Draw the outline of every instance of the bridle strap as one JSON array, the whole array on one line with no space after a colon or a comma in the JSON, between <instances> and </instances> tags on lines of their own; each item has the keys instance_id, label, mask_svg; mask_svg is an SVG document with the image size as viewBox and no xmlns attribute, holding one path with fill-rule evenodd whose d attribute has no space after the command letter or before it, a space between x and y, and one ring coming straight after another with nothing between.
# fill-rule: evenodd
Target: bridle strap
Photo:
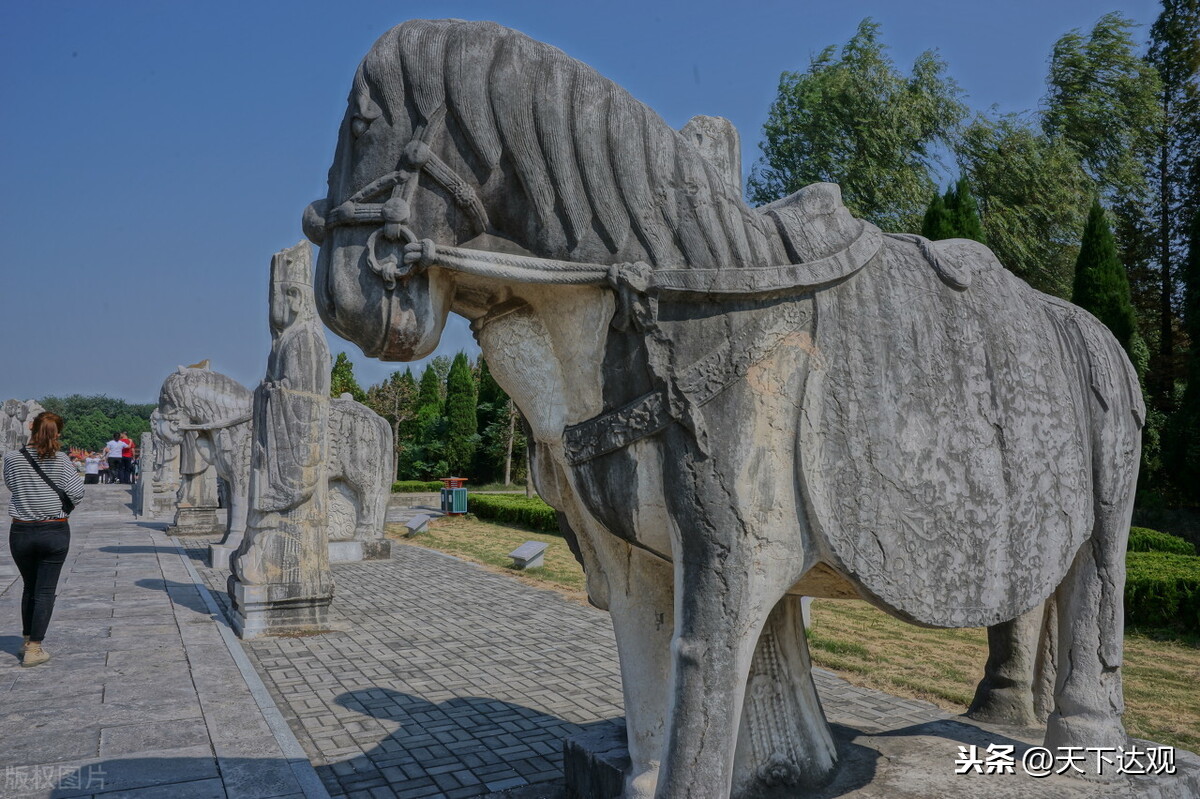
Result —
<instances>
[{"instance_id":1,"label":"bridle strap","mask_svg":"<svg viewBox=\"0 0 1200 799\"><path fill-rule=\"evenodd\" d=\"M428 239L420 239L408 226L410 209L421 174L427 174L471 220L478 232L487 233L491 227L485 206L476 191L434 152L429 143L447 113L443 104L415 129L413 138L404 148L399 168L372 181L325 215L324 227L379 225L367 240L367 266L382 278L388 291L413 272L434 266L486 278L533 284L626 286L648 294L750 295L809 290L841 281L859 271L880 251L884 234L875 226L863 220L855 240L843 250L812 262L755 268L689 269L668 267L655 270L645 263L613 264L583 263L438 245ZM380 239L404 244L402 256L378 257ZM373 200L390 191L390 198L382 202Z\"/></svg>"}]
</instances>

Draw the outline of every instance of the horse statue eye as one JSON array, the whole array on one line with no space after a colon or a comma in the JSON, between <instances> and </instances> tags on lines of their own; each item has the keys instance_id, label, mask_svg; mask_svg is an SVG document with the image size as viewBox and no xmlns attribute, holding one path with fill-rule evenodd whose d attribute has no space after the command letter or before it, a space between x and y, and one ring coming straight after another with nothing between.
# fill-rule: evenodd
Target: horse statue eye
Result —
<instances>
[{"instance_id":1,"label":"horse statue eye","mask_svg":"<svg viewBox=\"0 0 1200 799\"><path fill-rule=\"evenodd\" d=\"M351 126L352 133L355 138L360 137L368 128L371 121L359 116L352 117Z\"/></svg>"}]
</instances>

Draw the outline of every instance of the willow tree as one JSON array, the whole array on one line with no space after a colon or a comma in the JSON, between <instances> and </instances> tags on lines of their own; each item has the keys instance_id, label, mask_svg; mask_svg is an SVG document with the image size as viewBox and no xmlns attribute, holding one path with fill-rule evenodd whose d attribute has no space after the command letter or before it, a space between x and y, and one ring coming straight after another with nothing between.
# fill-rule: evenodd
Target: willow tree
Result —
<instances>
[{"instance_id":1,"label":"willow tree","mask_svg":"<svg viewBox=\"0 0 1200 799\"><path fill-rule=\"evenodd\" d=\"M757 205L777 200L815 182L839 183L845 204L851 212L894 232L919 230L926 200L936 188L937 150L947 145L966 112L957 84L946 75L946 65L932 50L918 56L909 75L898 71L879 38L880 25L865 18L852 38L839 49L831 45L814 56L805 72L783 72L763 131L762 154L750 177L747 195Z\"/></svg>"}]
</instances>

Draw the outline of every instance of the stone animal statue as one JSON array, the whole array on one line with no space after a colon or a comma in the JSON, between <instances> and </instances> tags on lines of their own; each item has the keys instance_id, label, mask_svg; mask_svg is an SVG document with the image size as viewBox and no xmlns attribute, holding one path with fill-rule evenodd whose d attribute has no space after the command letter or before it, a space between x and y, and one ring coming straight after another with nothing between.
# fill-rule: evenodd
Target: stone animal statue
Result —
<instances>
[{"instance_id":1,"label":"stone animal statue","mask_svg":"<svg viewBox=\"0 0 1200 799\"><path fill-rule=\"evenodd\" d=\"M24 401L11 399L4 401L0 418L0 452L17 449L25 445L29 439L31 423L36 416L45 410L37 401L32 399Z\"/></svg>"},{"instance_id":2,"label":"stone animal statue","mask_svg":"<svg viewBox=\"0 0 1200 799\"><path fill-rule=\"evenodd\" d=\"M468 318L496 379L517 403L531 427L535 483L575 542L592 602L611 611L621 661L631 762L626 797L790 796L831 776L837 755L812 682L798 596L856 596L915 624L954 627L995 625L1005 640L989 672L1028 674L1009 659L1037 648L1019 623L1052 596L1058 622L1057 676L1045 738L1048 746L1123 746L1121 670L1123 566L1144 412L1135 376L1119 344L1095 318L1078 308L1030 289L976 242L884 234L844 210L837 187L821 183L760 209L742 203L735 133L727 122L702 117L677 132L625 91L554 48L491 23L446 20L408 22L386 33L366 55L354 78L325 197L304 211L305 234L320 247L315 286L320 314L330 329L382 360L414 360L434 350L450 310ZM1022 686L994 679L976 700L985 709L1001 687L1029 696L1028 676Z\"/></svg>"},{"instance_id":3,"label":"stone animal statue","mask_svg":"<svg viewBox=\"0 0 1200 799\"><path fill-rule=\"evenodd\" d=\"M246 529L249 476L248 470L251 427L251 392L232 378L212 370L204 363L192 366L181 366L167 377L160 390L158 407L153 418L153 432L166 447L179 446L180 497L190 496L193 481L201 480L210 466L215 467L217 475L228 488L228 521L223 541L240 540Z\"/></svg>"},{"instance_id":4,"label":"stone animal statue","mask_svg":"<svg viewBox=\"0 0 1200 799\"><path fill-rule=\"evenodd\" d=\"M236 550L244 535L247 523L253 393L236 381L203 365L180 367L166 379L160 392L154 433L166 446L177 445L183 449L182 463L194 460L195 466L181 474L184 494L189 481L200 477L210 463L216 466L218 476L229 486L229 522L222 544ZM393 471L390 425L370 409L346 397L331 400L330 422L331 444L328 480L349 499L356 510L349 530L334 531L333 537L351 537L369 542L381 536ZM186 457L189 447L195 452L192 458Z\"/></svg>"}]
</instances>

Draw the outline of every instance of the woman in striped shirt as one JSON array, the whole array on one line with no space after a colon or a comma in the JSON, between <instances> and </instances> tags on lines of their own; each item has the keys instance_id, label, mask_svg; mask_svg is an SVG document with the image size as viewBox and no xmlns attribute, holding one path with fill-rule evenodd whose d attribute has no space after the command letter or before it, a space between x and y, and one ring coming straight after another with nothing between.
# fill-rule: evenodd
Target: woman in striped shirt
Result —
<instances>
[{"instance_id":1,"label":"woman in striped shirt","mask_svg":"<svg viewBox=\"0 0 1200 799\"><path fill-rule=\"evenodd\" d=\"M34 418L29 446L5 453L3 460L3 475L5 483L12 492L9 509L12 522L9 541L11 554L22 576L24 587L21 607L24 644L22 666L36 666L50 658L41 645L53 610L58 579L69 549L70 533L66 510L58 493L38 473L30 461L35 458L42 472L74 503L82 499L84 492L82 479L66 454L60 451L61 417L51 412L42 412Z\"/></svg>"}]
</instances>

